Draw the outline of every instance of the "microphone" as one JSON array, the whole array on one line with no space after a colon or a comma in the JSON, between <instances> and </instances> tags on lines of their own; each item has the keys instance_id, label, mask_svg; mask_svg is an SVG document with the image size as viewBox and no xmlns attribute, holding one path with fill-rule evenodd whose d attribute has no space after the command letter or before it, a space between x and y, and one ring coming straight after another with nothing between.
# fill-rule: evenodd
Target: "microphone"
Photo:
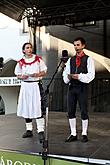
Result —
<instances>
[{"instance_id":1,"label":"microphone","mask_svg":"<svg viewBox=\"0 0 110 165\"><path fill-rule=\"evenodd\" d=\"M69 57L68 56L68 51L66 50L62 50L62 54L61 61L65 63L67 62Z\"/></svg>"}]
</instances>

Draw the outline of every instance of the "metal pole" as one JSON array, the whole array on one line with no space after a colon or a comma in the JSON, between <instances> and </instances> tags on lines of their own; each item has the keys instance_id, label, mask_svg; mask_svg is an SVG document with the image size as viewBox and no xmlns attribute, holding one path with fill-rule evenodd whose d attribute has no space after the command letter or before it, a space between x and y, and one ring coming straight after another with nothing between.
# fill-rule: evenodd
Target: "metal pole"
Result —
<instances>
[{"instance_id":1,"label":"metal pole","mask_svg":"<svg viewBox=\"0 0 110 165\"><path fill-rule=\"evenodd\" d=\"M36 54L36 25L33 29L33 53Z\"/></svg>"},{"instance_id":2,"label":"metal pole","mask_svg":"<svg viewBox=\"0 0 110 165\"><path fill-rule=\"evenodd\" d=\"M48 85L47 84L47 88L43 97L42 98L43 100L45 96L48 95L48 103L46 104L48 104L46 108L45 124L45 138L43 143L43 147L42 158L44 161L44 165L46 165L46 163L48 152L48 113L50 106L49 90L49 88L58 70L62 62L62 59L56 69L55 73L53 75Z\"/></svg>"},{"instance_id":3,"label":"metal pole","mask_svg":"<svg viewBox=\"0 0 110 165\"><path fill-rule=\"evenodd\" d=\"M45 140L43 141L43 152L42 152L42 159L44 160L44 165L46 165L47 155L48 154L48 109L49 109L49 107L46 107L46 116L45 116ZM49 95L49 94L48 94ZM48 97L49 97L49 96Z\"/></svg>"},{"instance_id":4,"label":"metal pole","mask_svg":"<svg viewBox=\"0 0 110 165\"><path fill-rule=\"evenodd\" d=\"M104 52L104 56L107 57L107 20L103 20L103 46Z\"/></svg>"}]
</instances>

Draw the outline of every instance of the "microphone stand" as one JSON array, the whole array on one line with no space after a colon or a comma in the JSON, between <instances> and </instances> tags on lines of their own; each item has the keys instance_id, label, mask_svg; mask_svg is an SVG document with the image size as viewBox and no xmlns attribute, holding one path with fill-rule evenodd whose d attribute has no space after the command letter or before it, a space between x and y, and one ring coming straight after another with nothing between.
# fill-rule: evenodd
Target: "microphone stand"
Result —
<instances>
[{"instance_id":1,"label":"microphone stand","mask_svg":"<svg viewBox=\"0 0 110 165\"><path fill-rule=\"evenodd\" d=\"M48 95L48 105L46 105L46 109L45 122L45 138L43 142L43 147L42 158L44 161L44 165L46 165L46 163L48 152L48 113L50 105L49 92L49 88L58 70L63 60L61 59L59 64L56 69L56 70L51 79L49 83L50 84L48 84L43 96L41 98L42 101L44 98L45 97Z\"/></svg>"}]
</instances>

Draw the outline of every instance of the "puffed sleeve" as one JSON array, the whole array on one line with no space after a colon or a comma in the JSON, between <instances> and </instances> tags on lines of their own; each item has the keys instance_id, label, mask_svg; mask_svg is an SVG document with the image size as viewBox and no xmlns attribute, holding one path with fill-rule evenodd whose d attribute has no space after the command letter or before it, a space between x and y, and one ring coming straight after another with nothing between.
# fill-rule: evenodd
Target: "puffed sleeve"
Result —
<instances>
[{"instance_id":1,"label":"puffed sleeve","mask_svg":"<svg viewBox=\"0 0 110 165\"><path fill-rule=\"evenodd\" d=\"M93 59L90 57L88 57L87 62L87 68L88 72L86 74L84 73L80 73L78 76L78 80L84 83L88 83L92 81L95 77L95 68Z\"/></svg>"},{"instance_id":2,"label":"puffed sleeve","mask_svg":"<svg viewBox=\"0 0 110 165\"><path fill-rule=\"evenodd\" d=\"M44 71L47 72L47 67L43 60L41 58L40 61L40 71Z\"/></svg>"},{"instance_id":3,"label":"puffed sleeve","mask_svg":"<svg viewBox=\"0 0 110 165\"><path fill-rule=\"evenodd\" d=\"M18 62L15 67L14 73L16 74L14 75L18 75L22 74L22 70L19 64L19 62Z\"/></svg>"},{"instance_id":4,"label":"puffed sleeve","mask_svg":"<svg viewBox=\"0 0 110 165\"><path fill-rule=\"evenodd\" d=\"M69 58L64 69L63 74L63 79L66 84L68 84L70 80L68 78L68 74L70 74L70 58Z\"/></svg>"}]
</instances>

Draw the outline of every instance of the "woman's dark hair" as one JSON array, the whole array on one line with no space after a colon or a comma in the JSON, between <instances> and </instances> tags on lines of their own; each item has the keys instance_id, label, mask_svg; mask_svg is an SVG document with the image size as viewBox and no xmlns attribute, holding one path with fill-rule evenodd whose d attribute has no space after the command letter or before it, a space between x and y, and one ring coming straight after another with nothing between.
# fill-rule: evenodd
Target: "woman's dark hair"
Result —
<instances>
[{"instance_id":1,"label":"woman's dark hair","mask_svg":"<svg viewBox=\"0 0 110 165\"><path fill-rule=\"evenodd\" d=\"M73 40L76 41L80 40L82 44L83 45L87 44L86 43L85 39L82 37L78 37Z\"/></svg>"},{"instance_id":2,"label":"woman's dark hair","mask_svg":"<svg viewBox=\"0 0 110 165\"><path fill-rule=\"evenodd\" d=\"M24 43L22 47L22 50L24 50L26 45L28 44L32 46L33 45L29 42L25 43Z\"/></svg>"}]
</instances>

